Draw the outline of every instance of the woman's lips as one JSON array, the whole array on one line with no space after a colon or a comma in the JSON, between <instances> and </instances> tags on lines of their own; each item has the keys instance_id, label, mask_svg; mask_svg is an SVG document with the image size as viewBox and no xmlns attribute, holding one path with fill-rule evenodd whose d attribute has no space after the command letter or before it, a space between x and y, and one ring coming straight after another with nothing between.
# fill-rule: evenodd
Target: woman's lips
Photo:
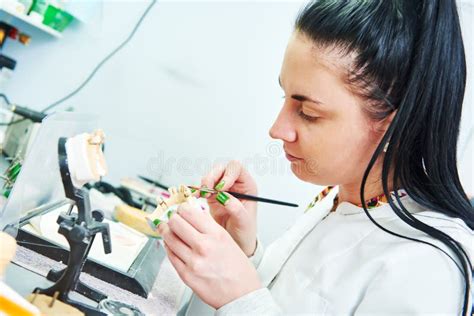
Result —
<instances>
[{"instance_id":1,"label":"woman's lips","mask_svg":"<svg viewBox=\"0 0 474 316\"><path fill-rule=\"evenodd\" d=\"M303 159L296 157L291 155L286 152L285 151L285 155L287 159L291 162L303 160Z\"/></svg>"}]
</instances>

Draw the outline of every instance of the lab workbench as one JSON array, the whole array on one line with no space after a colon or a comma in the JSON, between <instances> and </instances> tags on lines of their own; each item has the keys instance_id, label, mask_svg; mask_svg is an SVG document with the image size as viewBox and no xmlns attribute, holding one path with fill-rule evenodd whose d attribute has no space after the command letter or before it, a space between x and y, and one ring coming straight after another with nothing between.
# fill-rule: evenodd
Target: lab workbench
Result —
<instances>
[{"instance_id":1,"label":"lab workbench","mask_svg":"<svg viewBox=\"0 0 474 316\"><path fill-rule=\"evenodd\" d=\"M94 288L108 295L109 299L117 300L135 306L146 315L174 315L178 313L186 301L183 299L186 288L167 259L165 259L162 264L156 280L152 290L147 298L140 297L120 288L93 277L85 273L81 273L81 281ZM61 263L57 262L29 250L20 246L17 250L14 262L8 266L5 276L5 282L22 296L26 296L31 293L37 287L46 287L52 284L45 276L51 268L59 269L65 266ZM72 293L72 298L81 302L93 305L94 303L88 299L76 293Z\"/></svg>"},{"instance_id":2,"label":"lab workbench","mask_svg":"<svg viewBox=\"0 0 474 316\"><path fill-rule=\"evenodd\" d=\"M180 279L173 267L166 257L162 262L157 262L160 268L154 284L147 298L141 297L121 288L105 282L86 273L81 273L80 280L91 287L103 293L107 293L108 298L129 304L135 306L146 315L169 315L184 314L186 304L191 292ZM5 283L15 290L22 296L26 296L34 291L36 287L44 288L48 287L53 283L46 279L46 276L51 269L61 269L65 267L63 263L51 259L19 245L12 263L7 267L5 275ZM80 302L93 306L98 304L77 293L71 293L71 298ZM0 172L5 171L9 164L4 157L0 157Z\"/></svg>"}]
</instances>

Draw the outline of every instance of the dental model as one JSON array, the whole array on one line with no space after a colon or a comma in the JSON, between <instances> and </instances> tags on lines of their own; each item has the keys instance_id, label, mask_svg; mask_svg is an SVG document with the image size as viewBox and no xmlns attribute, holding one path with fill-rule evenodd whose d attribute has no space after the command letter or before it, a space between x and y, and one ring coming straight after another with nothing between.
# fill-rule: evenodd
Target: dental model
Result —
<instances>
[{"instance_id":1,"label":"dental model","mask_svg":"<svg viewBox=\"0 0 474 316\"><path fill-rule=\"evenodd\" d=\"M170 197L166 199L157 198L157 206L154 212L150 213L147 213L141 210L125 205L120 205L115 208L114 215L115 219L149 236L156 237L160 237L159 233L155 230L157 225L163 222L167 222L176 211L180 204L187 202L192 203L197 203L197 199L193 196L191 191L187 186L182 185L177 188L173 187L169 188Z\"/></svg>"},{"instance_id":2,"label":"dental model","mask_svg":"<svg viewBox=\"0 0 474 316\"><path fill-rule=\"evenodd\" d=\"M68 139L66 143L66 148L69 168L71 172L71 179L75 187L81 187L85 184L92 181L98 181L107 174L107 167L102 149L105 137L102 130L95 130L92 134L84 133Z\"/></svg>"},{"instance_id":3,"label":"dental model","mask_svg":"<svg viewBox=\"0 0 474 316\"><path fill-rule=\"evenodd\" d=\"M177 209L179 205L186 202L193 203L197 200L192 194L191 190L187 187L181 184L177 189L174 187L169 188L170 197L166 199L158 198L157 201L157 207L153 213L147 215L147 219L155 225L151 227L153 227L164 221L166 222L172 215Z\"/></svg>"}]
</instances>

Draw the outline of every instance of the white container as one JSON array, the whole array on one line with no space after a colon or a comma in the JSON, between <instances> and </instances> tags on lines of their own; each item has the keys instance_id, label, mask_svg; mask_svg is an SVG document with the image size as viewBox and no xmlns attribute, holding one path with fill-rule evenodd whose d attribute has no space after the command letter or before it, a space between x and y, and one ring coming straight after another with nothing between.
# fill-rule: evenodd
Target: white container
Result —
<instances>
[{"instance_id":1,"label":"white container","mask_svg":"<svg viewBox=\"0 0 474 316\"><path fill-rule=\"evenodd\" d=\"M24 8L23 7L23 12L21 13L28 14L33 4L33 0L18 0L19 3L23 4Z\"/></svg>"},{"instance_id":2,"label":"white container","mask_svg":"<svg viewBox=\"0 0 474 316\"><path fill-rule=\"evenodd\" d=\"M14 71L6 67L2 67L1 69L0 67L0 93L3 93L5 90L6 85L12 76L13 72Z\"/></svg>"}]
</instances>

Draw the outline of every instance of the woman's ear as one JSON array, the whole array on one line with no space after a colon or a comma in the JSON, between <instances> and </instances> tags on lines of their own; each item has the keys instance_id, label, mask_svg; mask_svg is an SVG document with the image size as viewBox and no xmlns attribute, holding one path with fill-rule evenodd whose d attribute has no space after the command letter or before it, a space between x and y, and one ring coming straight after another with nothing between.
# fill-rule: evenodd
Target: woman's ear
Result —
<instances>
[{"instance_id":1,"label":"woman's ear","mask_svg":"<svg viewBox=\"0 0 474 316\"><path fill-rule=\"evenodd\" d=\"M384 133L386 132L388 128L391 124L394 118L397 113L397 110L395 110L387 116L383 123L384 123L383 129L384 127Z\"/></svg>"},{"instance_id":2,"label":"woman's ear","mask_svg":"<svg viewBox=\"0 0 474 316\"><path fill-rule=\"evenodd\" d=\"M382 139L393 120L397 112L396 110L387 115L384 119L380 119L374 122L372 126L373 126L373 133L372 131L373 142L376 144L380 143ZM388 144L389 143L385 144L384 152L386 152Z\"/></svg>"},{"instance_id":3,"label":"woman's ear","mask_svg":"<svg viewBox=\"0 0 474 316\"><path fill-rule=\"evenodd\" d=\"M391 124L397 112L397 110L396 110L392 112L389 115L383 119L379 120L380 121L375 122L374 127L375 132L381 137L383 136Z\"/></svg>"}]
</instances>

